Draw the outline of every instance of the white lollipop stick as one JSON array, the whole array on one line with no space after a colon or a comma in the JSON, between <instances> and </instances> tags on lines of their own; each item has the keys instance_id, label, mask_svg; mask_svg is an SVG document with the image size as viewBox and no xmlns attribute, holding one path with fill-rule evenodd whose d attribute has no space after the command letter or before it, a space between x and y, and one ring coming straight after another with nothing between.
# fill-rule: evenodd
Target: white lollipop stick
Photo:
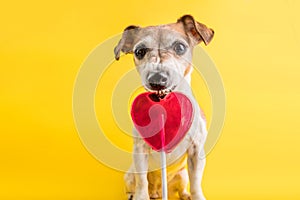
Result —
<instances>
[{"instance_id":1,"label":"white lollipop stick","mask_svg":"<svg viewBox=\"0 0 300 200\"><path fill-rule=\"evenodd\" d=\"M167 200L168 195L167 186L167 178L166 163L166 155L165 151L161 151L161 157L162 167L161 171L162 175L162 200Z\"/></svg>"},{"instance_id":2,"label":"white lollipop stick","mask_svg":"<svg viewBox=\"0 0 300 200\"><path fill-rule=\"evenodd\" d=\"M164 120L164 116L162 113L161 118L161 123L162 127L161 138L162 145L161 154L161 167L162 185L162 200L167 200L168 198L167 178L166 162L166 158L165 145L165 137Z\"/></svg>"}]
</instances>

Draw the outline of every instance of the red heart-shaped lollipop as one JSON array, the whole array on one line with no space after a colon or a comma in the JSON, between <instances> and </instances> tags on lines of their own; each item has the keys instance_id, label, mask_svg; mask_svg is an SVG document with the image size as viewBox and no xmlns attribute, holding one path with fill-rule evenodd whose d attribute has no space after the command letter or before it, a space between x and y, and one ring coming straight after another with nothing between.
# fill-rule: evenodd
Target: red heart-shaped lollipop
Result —
<instances>
[{"instance_id":1,"label":"red heart-shaped lollipop","mask_svg":"<svg viewBox=\"0 0 300 200\"><path fill-rule=\"evenodd\" d=\"M172 92L168 94L163 98L159 98L156 93L149 92L145 92L136 97L132 105L131 115L134 125L139 133L143 138L149 146L150 145L155 151L165 150L163 151L169 152L173 150L176 146L184 137L188 131L192 123L193 113L193 107L191 102L184 94L176 92Z\"/></svg>"}]
</instances>

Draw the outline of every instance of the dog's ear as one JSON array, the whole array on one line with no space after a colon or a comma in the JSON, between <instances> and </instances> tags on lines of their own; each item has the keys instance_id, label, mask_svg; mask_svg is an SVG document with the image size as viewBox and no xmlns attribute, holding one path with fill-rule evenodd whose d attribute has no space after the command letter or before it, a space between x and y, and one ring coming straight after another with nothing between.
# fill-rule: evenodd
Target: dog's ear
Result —
<instances>
[{"instance_id":1,"label":"dog's ear","mask_svg":"<svg viewBox=\"0 0 300 200\"><path fill-rule=\"evenodd\" d=\"M141 27L135 26L128 26L124 31L121 39L118 44L114 49L115 59L118 60L119 60L121 51L126 54L128 53L132 53L133 50L134 40L140 28Z\"/></svg>"},{"instance_id":2,"label":"dog's ear","mask_svg":"<svg viewBox=\"0 0 300 200\"><path fill-rule=\"evenodd\" d=\"M196 21L194 19L191 15L185 15L183 16L177 20L177 23L182 23L184 27L184 29L187 35L193 38L196 43L197 44L201 42L202 41L206 44L204 45L208 45L212 39L214 35L214 31L203 24Z\"/></svg>"}]
</instances>

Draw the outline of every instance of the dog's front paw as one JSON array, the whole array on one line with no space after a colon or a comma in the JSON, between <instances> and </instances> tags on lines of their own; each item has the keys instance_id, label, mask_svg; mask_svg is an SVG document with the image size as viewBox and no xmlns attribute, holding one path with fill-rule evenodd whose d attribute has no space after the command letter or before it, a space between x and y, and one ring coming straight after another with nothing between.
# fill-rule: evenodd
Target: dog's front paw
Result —
<instances>
[{"instance_id":1,"label":"dog's front paw","mask_svg":"<svg viewBox=\"0 0 300 200\"><path fill-rule=\"evenodd\" d=\"M206 199L203 194L195 194L191 195L191 200L206 200Z\"/></svg>"},{"instance_id":2,"label":"dog's front paw","mask_svg":"<svg viewBox=\"0 0 300 200\"><path fill-rule=\"evenodd\" d=\"M181 194L180 197L181 200L192 200L191 195L190 194L186 192L186 193Z\"/></svg>"},{"instance_id":3,"label":"dog's front paw","mask_svg":"<svg viewBox=\"0 0 300 200\"><path fill-rule=\"evenodd\" d=\"M136 191L133 197L133 200L150 200L148 193L148 191Z\"/></svg>"},{"instance_id":4,"label":"dog's front paw","mask_svg":"<svg viewBox=\"0 0 300 200\"><path fill-rule=\"evenodd\" d=\"M150 195L150 199L160 199L162 195L160 195L162 194L158 192L160 191L153 191L148 193L150 193L149 197Z\"/></svg>"}]
</instances>

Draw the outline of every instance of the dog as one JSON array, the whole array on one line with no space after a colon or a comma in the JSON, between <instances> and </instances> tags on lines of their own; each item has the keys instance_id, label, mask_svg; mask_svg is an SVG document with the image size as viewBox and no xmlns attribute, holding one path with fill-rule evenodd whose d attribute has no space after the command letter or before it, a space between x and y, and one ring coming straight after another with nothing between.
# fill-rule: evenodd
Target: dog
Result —
<instances>
[{"instance_id":1,"label":"dog","mask_svg":"<svg viewBox=\"0 0 300 200\"><path fill-rule=\"evenodd\" d=\"M174 23L163 25L145 27L133 26L128 26L124 31L121 39L114 50L116 60L119 60L121 51L126 54L130 53L134 55L134 62L137 70L141 78L144 88L149 91L156 91L163 94L173 91L177 91L186 95L193 104L194 114L192 125L182 141L177 145L173 151L167 154L168 186L168 193L169 197L178 195L181 200L205 200L201 186L202 176L206 161L204 151L204 144L207 136L206 121L204 116L193 95L190 87L191 79L191 75L193 68L191 63L192 59L192 53L194 46L202 42L208 45L211 41L214 35L214 31L203 24L198 22L190 15L184 15ZM136 129L133 129L134 142L133 155L133 164L125 175L126 192L129 200L145 200L161 198L162 193L161 188L161 173L159 169L160 154L151 149L139 135ZM188 183L190 183L190 191L188 192Z\"/></svg>"}]
</instances>

